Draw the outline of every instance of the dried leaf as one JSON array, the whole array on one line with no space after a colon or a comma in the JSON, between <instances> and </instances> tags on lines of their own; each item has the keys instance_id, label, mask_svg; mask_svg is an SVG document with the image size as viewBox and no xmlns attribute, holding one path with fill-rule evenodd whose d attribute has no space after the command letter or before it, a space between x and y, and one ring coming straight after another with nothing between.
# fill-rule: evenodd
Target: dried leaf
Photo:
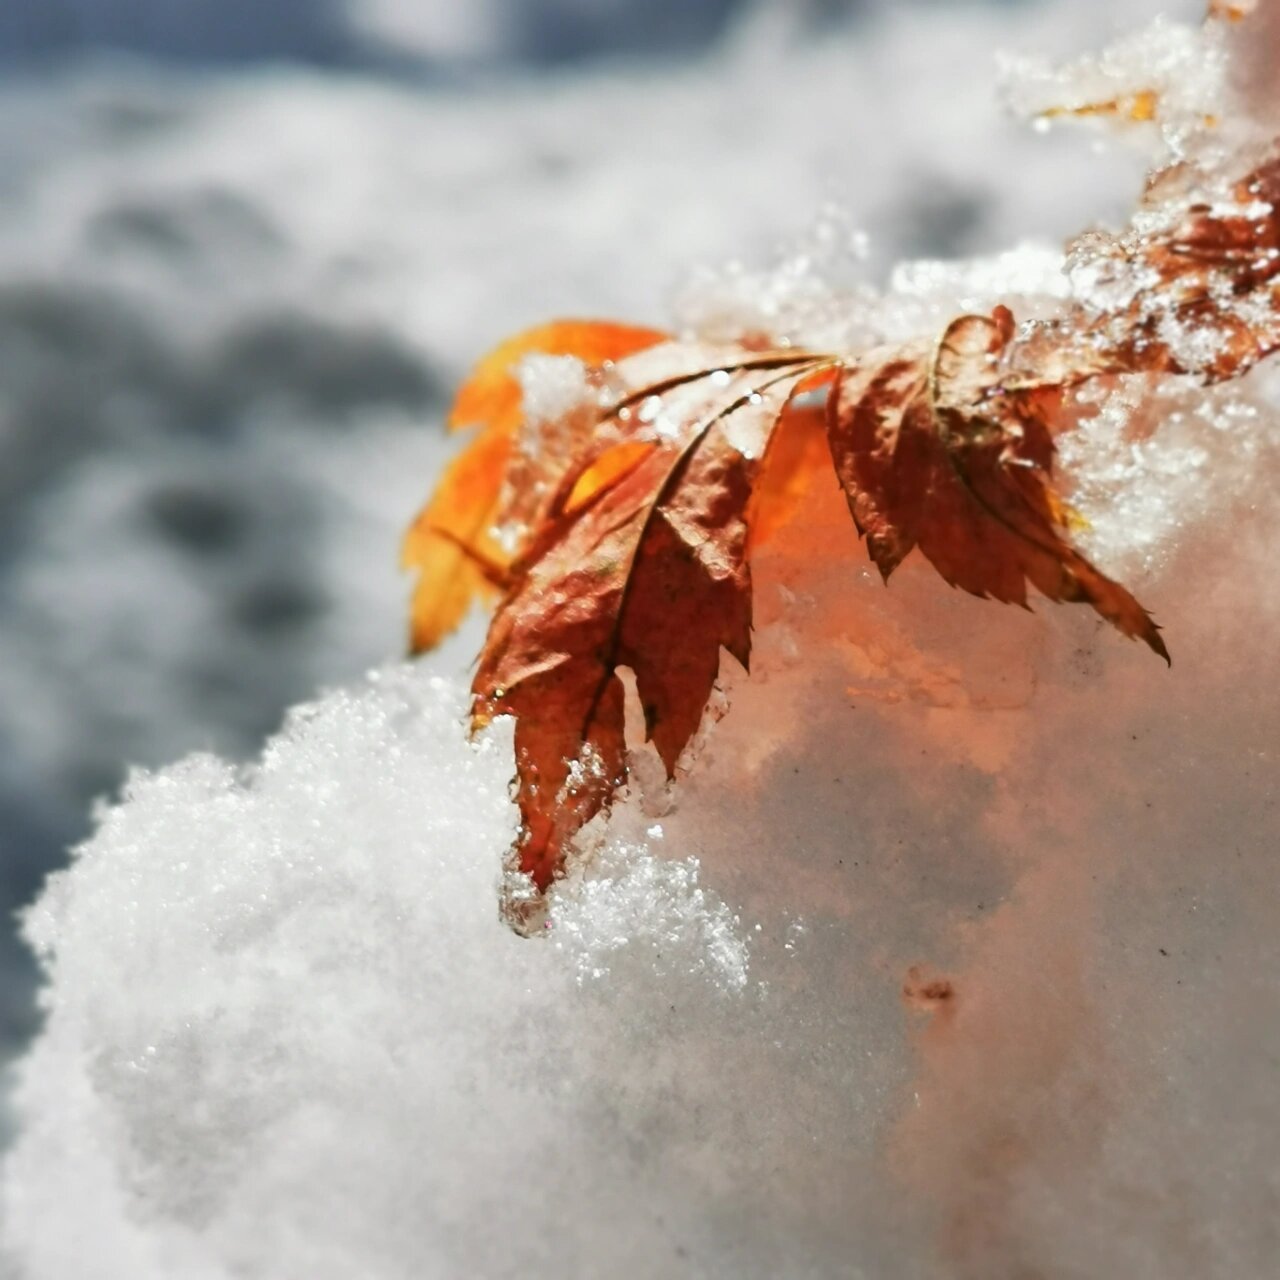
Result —
<instances>
[{"instance_id":1,"label":"dried leaf","mask_svg":"<svg viewBox=\"0 0 1280 1280\"><path fill-rule=\"evenodd\" d=\"M670 776L705 712L726 650L745 666L750 654L750 549L803 507L804 494L830 458L871 556L886 578L917 547L948 582L978 596L1026 605L1028 583L1051 600L1086 602L1113 625L1169 659L1157 627L1129 592L1096 569L1066 539L1078 520L1052 489L1053 435L1073 424L1073 389L1091 380L1190 374L1207 382L1236 377L1280 346L1280 159L1254 160L1240 182L1225 187L1186 161L1159 174L1127 233L1083 237L1070 253L1077 298L1054 318L1017 327L1007 309L954 319L938 339L852 355L664 341L654 331L569 323L523 335L485 359L459 397L453 421L476 421L482 432L452 468L409 538L405 556L423 571L415 606L415 647L425 647L455 623L478 588L496 584L503 591L474 682L473 724L514 716L521 831L508 863L534 887L508 897L508 918L526 930L580 830L608 806L628 775L622 669L634 672L646 730ZM513 456L521 414L513 363L532 351L575 354L592 365L591 395L551 424L546 455L532 459L538 493L512 499L532 522L515 553L493 541L505 483L530 471Z\"/></svg>"},{"instance_id":2,"label":"dried leaf","mask_svg":"<svg viewBox=\"0 0 1280 1280\"><path fill-rule=\"evenodd\" d=\"M768 447L748 511L749 551L761 546L800 513L815 475L829 476L829 453L826 438L826 404L802 405L793 402L784 410Z\"/></svg>"},{"instance_id":3,"label":"dried leaf","mask_svg":"<svg viewBox=\"0 0 1280 1280\"><path fill-rule=\"evenodd\" d=\"M543 891L563 867L568 840L609 802L626 777L623 687L617 671L624 666L634 673L646 729L669 774L699 724L717 678L722 647L745 666L749 660L751 605L746 553L747 505L774 426L797 384L814 366L811 358L794 355L763 360L738 351L736 368L719 350L715 364L691 376L680 348L670 347L662 360L637 356L634 369L620 368L626 387L610 414L650 406L638 428L649 433L648 451L584 503L569 509L577 477L570 479L543 535L527 554L493 623L474 683L476 725L503 714L515 715L521 833L512 861ZM666 417L668 405L681 407L680 430ZM651 380L636 386L636 368Z\"/></svg>"},{"instance_id":4,"label":"dried leaf","mask_svg":"<svg viewBox=\"0 0 1280 1280\"><path fill-rule=\"evenodd\" d=\"M1049 362L1057 362L1053 377L1078 382L1101 373L1189 374L1209 383L1239 376L1280 346L1280 158L1273 157L1214 199L1199 190L1208 180L1184 166L1166 173L1151 187L1139 215L1126 233L1114 237L1095 232L1079 238L1071 248L1068 264L1084 299L1082 305L1041 329L1014 359L1027 378L1041 380Z\"/></svg>"},{"instance_id":5,"label":"dried leaf","mask_svg":"<svg viewBox=\"0 0 1280 1280\"><path fill-rule=\"evenodd\" d=\"M1052 601L1086 601L1123 633L1141 639L1167 660L1168 654L1155 624L1128 591L1102 574L1062 538L1065 513L1049 486L1053 449L1050 433L1028 398L1001 390L1001 356L1011 337L1011 318L1001 310L993 318L971 315L954 320L935 347L918 344L871 353L841 380L829 420L831 452L854 519L878 568L886 579L915 546L949 583L975 595L1025 606L1027 581Z\"/></svg>"},{"instance_id":6,"label":"dried leaf","mask_svg":"<svg viewBox=\"0 0 1280 1280\"><path fill-rule=\"evenodd\" d=\"M1207 14L1207 18L1238 22L1251 15L1256 9L1258 0L1210 0Z\"/></svg>"},{"instance_id":7,"label":"dried leaf","mask_svg":"<svg viewBox=\"0 0 1280 1280\"><path fill-rule=\"evenodd\" d=\"M1130 123L1146 123L1154 121L1158 117L1159 95L1155 90L1145 89L1108 100L1071 106L1050 106L1037 113L1040 119L1107 117Z\"/></svg>"},{"instance_id":8,"label":"dried leaf","mask_svg":"<svg viewBox=\"0 0 1280 1280\"><path fill-rule=\"evenodd\" d=\"M402 566L418 571L411 604L410 651L415 654L432 648L459 625L475 597L489 593L505 573L508 556L489 532L495 523L496 507L511 453L511 436L497 430L484 432L448 466L431 501L407 532L402 547Z\"/></svg>"},{"instance_id":9,"label":"dried leaf","mask_svg":"<svg viewBox=\"0 0 1280 1280\"><path fill-rule=\"evenodd\" d=\"M802 508L814 476L829 474L825 403L839 375L840 362L832 357L802 380L784 411L770 440L748 512L749 551L761 546L797 515Z\"/></svg>"},{"instance_id":10,"label":"dried leaf","mask_svg":"<svg viewBox=\"0 0 1280 1280\"><path fill-rule=\"evenodd\" d=\"M620 481L652 452L655 446L653 441L632 439L622 441L601 453L575 477L572 489L563 501L563 515L568 516L575 514L600 494Z\"/></svg>"}]
</instances>

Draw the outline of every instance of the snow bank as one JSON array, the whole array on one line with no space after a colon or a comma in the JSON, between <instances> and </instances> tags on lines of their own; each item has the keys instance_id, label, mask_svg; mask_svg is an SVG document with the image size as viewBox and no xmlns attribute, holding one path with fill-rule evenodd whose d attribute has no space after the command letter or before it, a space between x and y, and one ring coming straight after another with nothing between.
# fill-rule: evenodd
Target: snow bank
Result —
<instances>
[{"instance_id":1,"label":"snow bank","mask_svg":"<svg viewBox=\"0 0 1280 1280\"><path fill-rule=\"evenodd\" d=\"M737 921L698 885L697 864L659 862L644 850L617 850L593 881L563 894L555 945L526 946L496 921L494 856L513 835L509 734L466 746L460 685L404 668L298 711L248 774L204 755L155 776L136 776L72 871L58 878L29 920L30 938L57 970L48 1031L26 1072L22 1106L32 1121L10 1168L7 1238L31 1275L178 1276L235 1273L348 1277L357 1274L552 1274L569 1257L599 1257L642 1160L617 1139L637 1113L661 1124L682 1055L659 1067L652 1049L666 1037L704 1042L699 1023L745 986L747 960ZM532 1228L560 1217L566 1193L595 1209L543 1236ZM350 1210L365 1195L380 1206L373 1216ZM706 1137L690 1139L691 1155L709 1156ZM505 1217L514 1235L485 1227Z\"/></svg>"},{"instance_id":2,"label":"snow bank","mask_svg":"<svg viewBox=\"0 0 1280 1280\"><path fill-rule=\"evenodd\" d=\"M1079 609L1006 610L954 593L913 564L886 591L865 567L833 485L815 493L808 520L760 554L756 671L728 680L731 713L709 732L696 768L671 791L643 763L594 863L559 890L547 939L523 942L497 922L499 854L513 831L506 732L465 744L462 684L427 665L384 671L297 712L249 771L201 755L158 774L140 774L28 918L28 933L48 967L48 1027L23 1065L17 1103L24 1128L3 1175L5 1239L18 1274L32 1280L611 1275L615 1276L1260 1277L1274 1259L1280 1141L1271 1064L1280 1052L1280 908L1273 890L1280 699L1269 671L1280 633L1280 595L1268 566L1280 527L1280 420L1276 380L1266 368L1213 402L1189 397L1139 448L1079 450L1072 477L1103 568L1125 571L1168 630L1172 672ZM1196 502L1179 502L1194 467Z\"/></svg>"}]
</instances>

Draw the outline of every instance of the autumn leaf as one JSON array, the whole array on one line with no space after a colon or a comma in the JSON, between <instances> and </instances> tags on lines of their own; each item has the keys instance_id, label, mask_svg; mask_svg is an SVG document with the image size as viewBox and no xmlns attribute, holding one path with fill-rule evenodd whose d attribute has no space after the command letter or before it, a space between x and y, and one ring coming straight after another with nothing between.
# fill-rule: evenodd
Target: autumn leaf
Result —
<instances>
[{"instance_id":1,"label":"autumn leaf","mask_svg":"<svg viewBox=\"0 0 1280 1280\"><path fill-rule=\"evenodd\" d=\"M563 867L569 839L608 803L626 776L622 666L633 671L648 737L672 776L681 753L697 729L719 673L722 648L746 668L750 653L751 595L746 555L748 503L774 427L798 384L816 367L814 358L797 354L764 356L719 351L708 370L709 350L669 345L619 366L626 388L603 419L631 421L644 451L575 510L567 506L577 478L569 479L546 527L518 567L511 589L495 617L473 685L477 726L505 713L516 717L517 797L523 823L512 864L543 891ZM529 927L517 909L514 922Z\"/></svg>"},{"instance_id":2,"label":"autumn leaf","mask_svg":"<svg viewBox=\"0 0 1280 1280\"><path fill-rule=\"evenodd\" d=\"M916 549L945 581L977 596L1027 606L1031 588L1051 601L1080 602L1169 660L1159 629L1134 597L1070 545L1072 516L1053 489L1054 438L1078 419L1080 387L1139 376L1153 386L1169 375L1211 382L1239 376L1280 346L1280 160L1254 157L1227 183L1184 162L1157 175L1126 232L1083 236L1068 253L1075 294L1054 316L1018 325L1007 308L954 318L937 336L861 352L774 351L755 339L731 347L665 340L655 331L576 321L535 330L497 348L464 386L450 421L479 427L410 534L405 555L421 572L414 604L414 648L425 648L453 625L483 586L502 594L472 684L475 729L502 715L514 718L520 832L508 860L506 916L518 930L535 929L545 891L564 870L579 832L608 808L628 777L624 671L633 675L646 734L671 777L700 725L727 653L745 668L751 653L751 551L789 519L800 516L815 476L835 474L869 552L885 579ZM530 447L515 365L533 353L576 355L590 370L584 391ZM515 543L500 543L494 529L516 516Z\"/></svg>"},{"instance_id":3,"label":"autumn leaf","mask_svg":"<svg viewBox=\"0 0 1280 1280\"><path fill-rule=\"evenodd\" d=\"M1040 119L1049 120L1065 117L1081 118L1108 117L1125 122L1137 124L1149 123L1157 120L1160 101L1159 95L1155 90L1143 89L1136 92L1097 102L1092 102L1071 106L1049 106L1036 113Z\"/></svg>"},{"instance_id":4,"label":"autumn leaf","mask_svg":"<svg viewBox=\"0 0 1280 1280\"><path fill-rule=\"evenodd\" d=\"M1210 0L1207 14L1208 18L1236 22L1241 21L1253 13L1257 6L1257 0Z\"/></svg>"},{"instance_id":5,"label":"autumn leaf","mask_svg":"<svg viewBox=\"0 0 1280 1280\"><path fill-rule=\"evenodd\" d=\"M513 553L494 536L503 519L501 503L522 416L521 388L515 372L528 355L574 355L590 369L600 370L634 352L664 340L666 335L654 330L597 321L560 321L534 328L504 342L481 360L457 394L448 422L451 429L478 428L474 442L448 467L433 499L407 532L402 548L402 564L419 574L411 608L411 653L433 648L461 622L474 598L497 588L509 566Z\"/></svg>"},{"instance_id":6,"label":"autumn leaf","mask_svg":"<svg viewBox=\"0 0 1280 1280\"><path fill-rule=\"evenodd\" d=\"M669 342L648 347L610 367L607 390L521 555L510 565L473 685L475 729L504 714L514 717L520 833L507 865L532 883L532 894L516 885L504 903L508 921L524 932L537 927L542 894L564 869L574 836L611 802L628 777L623 668L633 673L647 734L670 776L703 718L726 651L745 668L750 658L751 594L748 549L796 512L815 471L834 464L857 524L885 577L916 545L949 582L981 595L1025 604L1027 580L1053 600L1085 600L1126 633L1139 636L1167 658L1155 626L1128 593L1094 569L1062 536L1062 510L1048 484L1053 444L1040 415L1059 402L1056 387L1025 382L1006 392L1000 382L1015 325L1002 308L993 317L963 316L934 344L913 344L852 360L825 353Z\"/></svg>"},{"instance_id":7,"label":"autumn leaf","mask_svg":"<svg viewBox=\"0 0 1280 1280\"><path fill-rule=\"evenodd\" d=\"M798 384L793 398L784 409L770 438L748 510L749 551L755 551L802 511L813 476L829 469L829 453L826 441L826 401L840 371L840 362L833 360L821 365Z\"/></svg>"},{"instance_id":8,"label":"autumn leaf","mask_svg":"<svg viewBox=\"0 0 1280 1280\"><path fill-rule=\"evenodd\" d=\"M492 622L473 685L473 727L503 715L514 717L520 832L507 867L527 877L532 893L511 880L503 912L521 932L536 928L545 890L564 869L575 835L611 802L628 777L623 668L634 674L646 732L670 776L700 723L720 672L721 650L748 666L751 618L750 547L796 512L815 471L834 462L858 525L885 577L917 545L947 580L977 594L1025 604L1027 580L1052 599L1088 601L1117 626L1165 653L1155 626L1128 593L1096 570L1061 537L1062 511L1047 483L1053 447L1038 414L1058 401L1055 387L1022 383L1009 394L998 390L999 355L1013 332L1012 316L1001 309L993 319L970 315L952 323L937 345L915 344L855 360L831 354L672 342L653 345L612 365L595 419L580 429L581 441L522 553L504 570L504 597ZM441 510L450 501L448 475L431 508ZM477 445L462 459L485 460Z\"/></svg>"},{"instance_id":9,"label":"autumn leaf","mask_svg":"<svg viewBox=\"0 0 1280 1280\"><path fill-rule=\"evenodd\" d=\"M1087 602L1123 633L1141 639L1168 661L1168 652L1153 621L1125 589L1105 576L1063 539L1063 510L1049 486L1053 447L1050 431L1038 413L1039 397L1001 389L1001 357L1013 334L1012 315L1000 308L992 318L968 314L952 322L935 345L917 344L871 353L841 379L829 419L831 452L855 522L885 580L916 546L947 582L977 596L1025 606L1028 581L1050 600Z\"/></svg>"}]
</instances>

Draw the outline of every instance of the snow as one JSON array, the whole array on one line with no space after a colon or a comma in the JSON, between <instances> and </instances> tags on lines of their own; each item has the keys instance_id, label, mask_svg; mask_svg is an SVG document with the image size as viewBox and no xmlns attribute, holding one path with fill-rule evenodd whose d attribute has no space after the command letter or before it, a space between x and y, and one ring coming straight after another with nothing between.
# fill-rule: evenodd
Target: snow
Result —
<instances>
[{"instance_id":1,"label":"snow","mask_svg":"<svg viewBox=\"0 0 1280 1280\"><path fill-rule=\"evenodd\" d=\"M579 976L621 973L636 986L624 1028L633 1044L647 1018L665 1026L697 1019L671 1016L668 999L711 1004L745 984L745 958L735 921L699 887L696 866L620 849L591 883L565 888L555 946L526 945L497 922L494 855L513 835L509 731L466 745L461 686L414 669L393 669L297 712L247 774L206 755L151 776L136 775L73 871L56 878L28 924L33 943L56 961L57 1006L26 1075L32 1114L43 1114L10 1166L9 1239L34 1275L84 1274L89 1238L102 1275L218 1275L217 1264L291 1275L404 1274L422 1250L444 1274L545 1274L573 1240L515 1243L483 1228L483 1218L515 1193L510 1174L590 1147L610 1166L609 1140L590 1131L608 1101L601 1036L617 1031L613 991L597 982L584 995ZM547 1177L520 1191L521 1214L545 1222L566 1190ZM363 1182L380 1214L338 1213L325 1228L325 1201L339 1205ZM93 1219L81 1225L67 1200L66 1161L79 1171ZM100 1206L116 1202L121 1217L103 1222ZM581 1195L596 1173L580 1167Z\"/></svg>"},{"instance_id":2,"label":"snow","mask_svg":"<svg viewBox=\"0 0 1280 1280\"><path fill-rule=\"evenodd\" d=\"M586 366L574 357L558 357L532 354L523 358L514 371L520 385L523 416L516 436L514 457L507 474L500 503L505 518L496 532L508 551L515 552L530 521L549 498L557 477L548 469L545 459L571 456L583 430L590 431L600 390L589 383Z\"/></svg>"},{"instance_id":3,"label":"snow","mask_svg":"<svg viewBox=\"0 0 1280 1280\"><path fill-rule=\"evenodd\" d=\"M4 1259L20 1280L263 1280L554 1275L1198 1280L1266 1276L1277 1253L1280 921L1276 904L1280 602L1271 565L1280 528L1280 385L1268 365L1207 395L1179 382L1152 405L1125 384L1061 444L1087 552L1131 586L1166 629L1172 671L1076 606L1005 609L951 591L914 559L884 588L866 562L833 483L758 558L754 669L726 674L727 715L705 729L694 767L671 788L645 750L592 860L556 889L546 938L515 938L496 914L502 853L514 832L509 725L465 741L465 673L475 631L427 662L343 676L396 650L403 587L393 577L395 536L446 451L420 418L440 410L439 386L503 331L562 312L661 321L660 296L697 261L677 322L715 339L760 328L795 341L913 335L955 309L1015 298L1020 317L1051 307L1066 286L1043 246L996 253L1029 233L1048 240L1121 206L1137 181L1128 159L999 132L976 102L971 66L997 27L931 13L932 54L917 16L885 20L873 42L787 50L787 94L760 105L760 49L748 40L696 74L567 81L487 99L315 78L74 83L85 102L162 111L169 123L102 161L69 130L26 170L0 237L16 335L39 333L69 271L110 318L98 394L76 404L108 444L57 471L28 512L30 548L5 588L26 603L2 621L13 784L123 754L151 761L192 744L191 719L213 704L234 751L285 683L342 684L292 712L254 765L205 753L132 778L25 919L45 969L45 1026L16 1072L17 1134L0 1181ZM232 631L218 611L262 583L259 574L305 583L331 602L284 646ZM146 235L109 254L87 233L118 209L163 210L200 250L167 258ZM287 304L272 352L312 349L322 315L349 376L265 377L250 357ZM1062 5L999 29L1056 48L1101 9ZM871 111L932 56L934 113ZM969 231L923 234L913 219L955 209L953 180L980 209ZM660 121L620 155L605 126L643 103ZM982 256L906 267L878 286L889 261L924 245ZM534 394L574 396L571 364L533 369ZM518 218L464 214L501 206L515 161L526 164ZM6 89L37 120L59 119L51 90ZM167 377L121 408L131 358ZM251 388L197 431L211 385ZM46 406L62 362L24 399ZM138 534L138 510L172 531L163 539ZM823 208L836 173L849 216ZM237 536L210 499L233 496ZM561 164L552 196L535 156Z\"/></svg>"},{"instance_id":4,"label":"snow","mask_svg":"<svg viewBox=\"0 0 1280 1280\"><path fill-rule=\"evenodd\" d=\"M1280 600L1265 572L1280 525L1280 416L1198 427L1204 503L1166 520L1161 435L1178 458L1187 423L1170 418L1124 470L1096 451L1071 463L1091 519L1123 500L1127 518L1098 526L1097 554L1114 569L1156 540L1162 555L1132 578L1169 630L1173 672L1078 609L1005 610L949 591L917 564L884 589L865 568L834 492L760 557L756 670L728 680L729 713L708 732L695 767L670 792L646 769L606 830L598 858L557 890L546 939L519 940L496 917L500 854L513 832L509 727L465 742L463 683L429 663L386 669L297 710L249 770L204 755L132 780L69 870L54 877L26 926L48 969L47 1027L20 1070L21 1135L4 1170L5 1240L23 1276L72 1277L563 1275L1255 1276L1270 1264L1280 1146L1269 1063L1278 1050L1274 873L1279 698L1263 674L1280 633ZM950 997L902 996L945 977ZM1239 433L1253 439L1250 465L1236 465ZM1254 374L1249 394L1274 398L1275 385Z\"/></svg>"},{"instance_id":5,"label":"snow","mask_svg":"<svg viewBox=\"0 0 1280 1280\"><path fill-rule=\"evenodd\" d=\"M1028 56L1002 58L1001 73L1006 99L1013 110L1031 119L1055 111L1083 111L1117 103L1117 121L1124 124L1128 106L1147 93L1156 96L1155 111L1165 143L1177 153L1212 127L1221 126L1228 68L1225 24L1209 25L1172 22L1160 15L1145 29L1127 34L1097 55L1087 55L1066 66L1055 66L1040 57Z\"/></svg>"}]
</instances>

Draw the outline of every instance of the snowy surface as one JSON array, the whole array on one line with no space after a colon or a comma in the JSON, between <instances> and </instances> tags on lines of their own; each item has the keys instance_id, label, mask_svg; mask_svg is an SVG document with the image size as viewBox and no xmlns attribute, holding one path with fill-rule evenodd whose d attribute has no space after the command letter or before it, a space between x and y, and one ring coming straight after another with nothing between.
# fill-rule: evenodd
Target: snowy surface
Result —
<instances>
[{"instance_id":1,"label":"snowy surface","mask_svg":"<svg viewBox=\"0 0 1280 1280\"><path fill-rule=\"evenodd\" d=\"M1255 466L1234 468L1234 437L1207 423L1195 440L1214 503L1160 538L1162 561L1135 580L1169 630L1173 672L1076 608L1022 614L947 592L928 571L907 569L887 591L862 568L815 555L852 536L834 493L815 503L811 523L762 556L757 671L730 683L731 708L676 791L641 784L616 815L597 863L558 892L547 939L518 940L496 919L496 868L513 826L508 735L464 743L462 685L424 665L388 670L298 711L248 772L204 755L132 782L70 871L55 877L27 925L50 970L48 1027L21 1068L22 1132L5 1171L6 1242L29 1277L582 1276L1259 1277L1274 1258L1280 1139L1274 1094L1280 949L1274 882L1280 698L1265 672L1280 635L1280 595L1262 584L1280 526L1280 422L1273 407L1251 424ZM1160 509L1166 476L1138 459L1081 470L1085 512L1100 515L1119 493L1139 512ZM1142 515L1094 541L1108 567L1132 558ZM1265 404L1276 389L1256 382L1240 394Z\"/></svg>"},{"instance_id":2,"label":"snowy surface","mask_svg":"<svg viewBox=\"0 0 1280 1280\"><path fill-rule=\"evenodd\" d=\"M1003 609L953 593L914 561L885 589L867 568L833 483L759 560L754 672L728 677L729 714L708 733L695 770L668 791L644 757L589 869L558 889L547 939L516 939L496 919L496 875L513 826L505 729L468 746L462 728L466 642L416 667L386 667L294 712L254 766L201 755L133 780L26 920L47 971L47 1025L17 1072L18 1133L0 1187L6 1261L23 1280L197 1280L457 1276L1254 1279L1280 1254L1278 782L1280 597L1271 565L1280 531L1280 385L1266 367L1209 397L1176 387L1153 416L1120 391L1063 451L1072 500L1089 522L1087 550L1133 587L1167 630L1173 671L1078 608ZM898 270L889 300L869 289L893 259L925 248L993 253L1026 236L1053 237L1123 208L1136 165L1058 135L1023 139L987 115L991 79L970 72L999 31L1068 53L1102 8L1076 3L1027 20L894 20L866 40L785 52L787 95L762 103L758 44L664 85L614 76L455 101L356 81L74 82L86 114L61 134L62 152L13 168L24 194L6 213L7 273L46 306L71 277L110 310L101 388L79 404L108 444L54 471L28 518L32 548L5 580L23 606L3 615L13 780L158 753L191 742L189 719L146 720L210 669L247 718L219 722L233 750L253 732L253 679L273 689L272 662L313 683L394 651L400 620L393 537L444 451L419 420L437 410L439 386L496 333L562 311L661 321L668 293L686 324L802 332L912 332L952 309L1015 295L1033 312L1062 288L1046 250ZM115 201L186 210L198 253L84 247L108 200L82 129L122 99L166 118L111 157ZM257 341L219 365L236 332L285 306L371 344L334 391L249 372ZM211 621L265 563L316 585L329 603L277 645ZM266 521L258 542L135 533L160 491L195 479ZM244 272L245 218L182 201L210 186L238 193L286 245ZM136 351L170 350L171 382L118 406ZM603 146L604 124L644 103L657 116L622 154ZM370 395L369 349L407 371L399 396ZM516 156L527 166L519 217L466 215L502 201ZM715 266L729 245L759 264L781 240L777 269ZM56 96L26 85L14 103L47 121ZM929 57L931 114L902 87ZM216 430L196 431L208 386L221 390ZM957 221L946 175L971 193L975 212ZM560 147L554 187L529 155ZM895 133L875 104L896 92Z\"/></svg>"}]
</instances>

